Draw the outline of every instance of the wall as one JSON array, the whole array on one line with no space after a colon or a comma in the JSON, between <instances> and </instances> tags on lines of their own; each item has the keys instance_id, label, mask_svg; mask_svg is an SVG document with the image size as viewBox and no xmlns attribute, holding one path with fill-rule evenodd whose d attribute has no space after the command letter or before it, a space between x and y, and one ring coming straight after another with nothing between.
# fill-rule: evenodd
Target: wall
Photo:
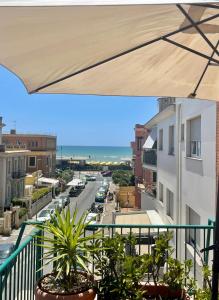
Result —
<instances>
[{"instance_id":1,"label":"wall","mask_svg":"<svg viewBox=\"0 0 219 300\"><path fill-rule=\"evenodd\" d=\"M133 186L130 186L126 187L119 187L119 190L117 195L117 199L120 203L121 207L127 207L127 203L128 205L128 207L135 207L135 187Z\"/></svg>"},{"instance_id":2,"label":"wall","mask_svg":"<svg viewBox=\"0 0 219 300\"><path fill-rule=\"evenodd\" d=\"M201 155L200 159L187 157L186 150L187 131L185 129L185 141L181 143L182 157L181 156L182 166L182 222L186 223L186 205L190 206L201 217L200 224L207 224L209 218L215 218L215 207L216 185L216 103L212 101L187 100L183 102L181 111L182 121L186 129L186 122L194 117L201 116Z\"/></svg>"},{"instance_id":3,"label":"wall","mask_svg":"<svg viewBox=\"0 0 219 300\"><path fill-rule=\"evenodd\" d=\"M37 202L32 203L31 208L28 213L29 218L33 217L33 216L43 208L49 203L52 201L52 192L49 192L49 193L36 201Z\"/></svg>"},{"instance_id":4,"label":"wall","mask_svg":"<svg viewBox=\"0 0 219 300\"><path fill-rule=\"evenodd\" d=\"M165 224L166 223L173 223L176 218L176 212L177 214L176 205L176 165L176 144L177 146L176 139L176 118L175 113L172 116L160 122L157 126L157 135L159 138L159 130L163 128L163 150L159 150L159 145L157 152L157 200L155 200L155 208L160 214ZM166 215L166 192L167 188L174 193L174 216L173 220ZM174 125L174 133L175 137L174 141L174 145L175 155L168 155L169 149L169 126L171 126ZM164 187L163 202L159 201L159 182L161 182Z\"/></svg>"}]
</instances>

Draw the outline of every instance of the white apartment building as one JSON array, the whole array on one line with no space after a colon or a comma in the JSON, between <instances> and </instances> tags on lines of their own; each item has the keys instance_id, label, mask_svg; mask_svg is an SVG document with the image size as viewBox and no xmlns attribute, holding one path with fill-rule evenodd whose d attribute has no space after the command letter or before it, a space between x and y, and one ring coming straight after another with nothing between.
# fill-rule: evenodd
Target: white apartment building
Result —
<instances>
[{"instance_id":1,"label":"white apartment building","mask_svg":"<svg viewBox=\"0 0 219 300\"><path fill-rule=\"evenodd\" d=\"M160 112L145 124L146 128L150 129L150 134L144 145L143 168L157 173L156 180L157 189L156 196L153 197L146 192L142 192L141 197L141 209L157 209L165 224L207 224L209 218L215 219L216 195L217 154L216 143L218 116L218 103L211 101L202 101L190 99L184 99L176 98L175 101L171 100L167 105L161 105L161 103L166 100L160 98ZM153 158L151 158L152 149L153 147Z\"/></svg>"},{"instance_id":2,"label":"white apartment building","mask_svg":"<svg viewBox=\"0 0 219 300\"><path fill-rule=\"evenodd\" d=\"M24 196L24 192L25 186L24 182L26 174L26 155L30 152L20 145L16 147L8 145L7 147L2 144L2 129L5 125L2 122L2 117L0 117L0 217L3 213L5 208L9 208L11 204L12 198L19 198Z\"/></svg>"}]
</instances>

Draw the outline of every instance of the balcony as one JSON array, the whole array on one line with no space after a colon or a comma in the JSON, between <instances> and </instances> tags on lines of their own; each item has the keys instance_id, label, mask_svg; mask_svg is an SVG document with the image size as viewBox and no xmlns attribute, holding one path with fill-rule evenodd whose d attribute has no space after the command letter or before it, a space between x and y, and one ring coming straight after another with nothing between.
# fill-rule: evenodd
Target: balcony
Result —
<instances>
[{"instance_id":1,"label":"balcony","mask_svg":"<svg viewBox=\"0 0 219 300\"><path fill-rule=\"evenodd\" d=\"M157 150L155 149L144 149L143 156L143 164L147 165L156 166L157 166Z\"/></svg>"},{"instance_id":2,"label":"balcony","mask_svg":"<svg viewBox=\"0 0 219 300\"><path fill-rule=\"evenodd\" d=\"M27 149L25 144L6 144L5 146L5 150L8 151L12 151L25 150Z\"/></svg>"},{"instance_id":3,"label":"balcony","mask_svg":"<svg viewBox=\"0 0 219 300\"><path fill-rule=\"evenodd\" d=\"M25 177L26 176L26 172L24 171L14 171L14 173L13 171L11 175L13 179L20 179Z\"/></svg>"},{"instance_id":4,"label":"balcony","mask_svg":"<svg viewBox=\"0 0 219 300\"><path fill-rule=\"evenodd\" d=\"M117 233L125 237L131 234L135 237L137 242L134 251L129 252L125 255L138 255L150 253L153 249L154 242L154 238L165 232L172 231L173 237L170 242L175 251L170 255L182 262L186 259L192 259L192 267L191 272L193 276L197 281L202 280L200 261L197 250L194 246L197 240L198 248L202 249L208 246L212 241L214 226L212 225L127 225L103 224L101 225L89 225L84 234L90 234L90 230L95 230L99 229L101 236L108 236L112 237ZM25 300L35 299L34 292L36 283L40 277L44 274L45 270L41 267L43 251L39 246L38 236L44 233L36 230L20 245L19 244L23 232L25 228L26 224L32 225L34 222L27 222L22 224L15 251L0 267L0 299L27 299ZM210 260L208 256L208 252L205 252L203 259L205 264L209 264ZM89 268L94 274L95 266L91 259ZM148 282L151 277L149 273L145 280ZM49 267L47 265L46 272L50 272ZM96 278L98 283L99 278Z\"/></svg>"}]
</instances>

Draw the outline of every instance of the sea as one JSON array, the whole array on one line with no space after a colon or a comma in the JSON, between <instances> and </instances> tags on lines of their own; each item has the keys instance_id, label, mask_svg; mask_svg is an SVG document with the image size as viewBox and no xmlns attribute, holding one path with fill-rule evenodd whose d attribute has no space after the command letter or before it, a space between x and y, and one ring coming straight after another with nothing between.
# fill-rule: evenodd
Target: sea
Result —
<instances>
[{"instance_id":1,"label":"sea","mask_svg":"<svg viewBox=\"0 0 219 300\"><path fill-rule=\"evenodd\" d=\"M118 162L126 160L131 160L132 152L131 148L129 147L115 146L61 146L61 145L57 147L57 157L61 157L63 158L67 157L70 158L82 157L86 157L88 161L112 162Z\"/></svg>"}]
</instances>

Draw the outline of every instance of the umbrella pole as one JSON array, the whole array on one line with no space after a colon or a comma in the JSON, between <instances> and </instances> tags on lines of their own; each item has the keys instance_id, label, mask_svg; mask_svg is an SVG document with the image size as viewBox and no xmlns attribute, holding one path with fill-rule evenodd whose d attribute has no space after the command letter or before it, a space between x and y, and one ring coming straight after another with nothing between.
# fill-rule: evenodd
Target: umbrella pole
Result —
<instances>
[{"instance_id":1,"label":"umbrella pole","mask_svg":"<svg viewBox=\"0 0 219 300\"><path fill-rule=\"evenodd\" d=\"M212 295L211 300L218 300L218 287L219 269L219 182L218 184L217 198L216 207L216 219L214 234L214 238L213 257L212 276Z\"/></svg>"}]
</instances>

